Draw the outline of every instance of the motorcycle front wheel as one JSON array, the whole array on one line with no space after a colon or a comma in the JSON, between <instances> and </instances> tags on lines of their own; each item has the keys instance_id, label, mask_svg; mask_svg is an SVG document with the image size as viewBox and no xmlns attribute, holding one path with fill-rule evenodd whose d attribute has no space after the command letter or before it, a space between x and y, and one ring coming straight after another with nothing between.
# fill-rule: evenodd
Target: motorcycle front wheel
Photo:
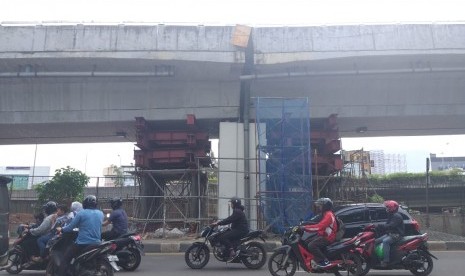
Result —
<instances>
[{"instance_id":1,"label":"motorcycle front wheel","mask_svg":"<svg viewBox=\"0 0 465 276\"><path fill-rule=\"evenodd\" d=\"M139 266L141 262L141 255L138 249L130 248L127 250L130 252L129 256L126 257L124 261L118 262L118 265L124 269L126 271L132 271L136 270Z\"/></svg>"},{"instance_id":2,"label":"motorcycle front wheel","mask_svg":"<svg viewBox=\"0 0 465 276\"><path fill-rule=\"evenodd\" d=\"M294 257L294 256L286 254L286 252L282 251L275 251L271 256L268 262L268 268L270 273L274 276L292 276L295 274L297 267L297 261Z\"/></svg>"},{"instance_id":3,"label":"motorcycle front wheel","mask_svg":"<svg viewBox=\"0 0 465 276\"><path fill-rule=\"evenodd\" d=\"M185 261L188 266L193 269L200 269L204 267L208 262L210 257L210 253L208 248L206 245L200 244L193 244L186 250L185 255Z\"/></svg>"},{"instance_id":4,"label":"motorcycle front wheel","mask_svg":"<svg viewBox=\"0 0 465 276\"><path fill-rule=\"evenodd\" d=\"M414 268L410 268L410 271L413 275L418 276L425 276L429 275L432 271L433 267L433 261L430 255L423 251L418 251L420 259L420 260L417 261L422 263Z\"/></svg>"},{"instance_id":5,"label":"motorcycle front wheel","mask_svg":"<svg viewBox=\"0 0 465 276\"><path fill-rule=\"evenodd\" d=\"M266 251L264 247L261 243L255 242L250 242L250 243L246 245L246 252L244 252L245 256L242 259L243 264L248 268L251 269L260 269L266 262Z\"/></svg>"},{"instance_id":6,"label":"motorcycle front wheel","mask_svg":"<svg viewBox=\"0 0 465 276\"><path fill-rule=\"evenodd\" d=\"M23 264L23 255L20 253L16 251L17 252L12 252L8 257L8 264L12 264L8 269L7 267L6 271L11 274L19 274L23 269L22 262Z\"/></svg>"}]
</instances>

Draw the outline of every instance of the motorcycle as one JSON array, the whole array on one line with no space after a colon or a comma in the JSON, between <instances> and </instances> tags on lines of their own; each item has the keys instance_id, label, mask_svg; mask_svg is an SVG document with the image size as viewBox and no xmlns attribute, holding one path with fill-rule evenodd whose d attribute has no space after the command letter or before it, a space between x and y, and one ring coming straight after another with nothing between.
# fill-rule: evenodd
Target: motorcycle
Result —
<instances>
[{"instance_id":1,"label":"motorcycle","mask_svg":"<svg viewBox=\"0 0 465 276\"><path fill-rule=\"evenodd\" d=\"M116 246L116 250L111 253L118 257L117 265L127 271L132 271L136 270L139 266L141 262L142 255L144 255L144 246L141 240L141 237L135 233L128 233L123 235L112 241Z\"/></svg>"},{"instance_id":2,"label":"motorcycle","mask_svg":"<svg viewBox=\"0 0 465 276\"><path fill-rule=\"evenodd\" d=\"M336 242L326 247L323 252L330 262L330 266L321 267L315 262L313 254L308 251L307 246L308 242L317 237L317 233L310 233L302 230L300 226L295 226L288 229L283 235L281 240L282 246L276 249L268 261L268 269L273 276L279 276L283 275L290 276L294 275L299 267L309 273L332 273L336 275L342 275L340 271L347 271L347 275L360 275L362 268L361 266L362 262L360 255L355 250L360 241L355 238L347 239Z\"/></svg>"},{"instance_id":3,"label":"motorcycle","mask_svg":"<svg viewBox=\"0 0 465 276\"><path fill-rule=\"evenodd\" d=\"M209 262L210 256L210 250L208 246L208 242L211 245L214 257L221 262L234 263L243 263L248 269L260 269L266 262L266 251L262 243L251 240L260 239L264 242L263 231L251 231L243 238L233 242L234 250L236 254L231 260L228 249L221 241L221 235L231 230L228 226L223 228L207 226L202 230L200 237L205 238L204 242L195 242L185 251L185 261L188 266L193 269L201 269Z\"/></svg>"},{"instance_id":4,"label":"motorcycle","mask_svg":"<svg viewBox=\"0 0 465 276\"><path fill-rule=\"evenodd\" d=\"M90 275L113 276L115 271L120 271L116 263L118 260L118 256L110 254L117 248L116 243L110 242L104 242L98 245L90 245L83 250L79 255L72 259L70 263L67 267L67 275ZM57 276L59 265L61 264L65 249L70 245L70 241L73 242L78 234L74 232L69 233L63 233L60 235L53 238L49 241L50 247L50 258L46 267L46 276Z\"/></svg>"},{"instance_id":5,"label":"motorcycle","mask_svg":"<svg viewBox=\"0 0 465 276\"><path fill-rule=\"evenodd\" d=\"M3 261L2 265L5 266L0 267L0 271L5 270L11 274L19 274L23 270L45 270L47 263L45 262L33 262L31 258L35 255L38 255L39 251L37 244L38 237L36 237L28 233L23 235L21 235L14 241L13 246L10 250L0 257Z\"/></svg>"},{"instance_id":6,"label":"motorcycle","mask_svg":"<svg viewBox=\"0 0 465 276\"><path fill-rule=\"evenodd\" d=\"M377 233L375 225L372 224L365 227L363 231L356 236L360 242L356 250L361 254L363 264L362 276L366 275L371 269L388 270L408 270L413 274L417 276L427 276L432 272L433 266L433 258L437 260L437 257L430 253L427 246L428 235L425 233L420 235L408 236L403 237L392 245L390 258L391 262L385 267L381 267L381 262L383 258L382 251L382 244L375 245L376 238L380 236L380 233Z\"/></svg>"}]
</instances>

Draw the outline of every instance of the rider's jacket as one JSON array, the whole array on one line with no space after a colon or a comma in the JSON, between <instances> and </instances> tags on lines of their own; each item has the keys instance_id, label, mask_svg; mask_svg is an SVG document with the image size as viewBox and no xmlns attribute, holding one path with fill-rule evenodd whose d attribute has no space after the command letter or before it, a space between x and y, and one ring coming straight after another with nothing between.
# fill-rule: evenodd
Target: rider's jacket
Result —
<instances>
[{"instance_id":1,"label":"rider's jacket","mask_svg":"<svg viewBox=\"0 0 465 276\"><path fill-rule=\"evenodd\" d=\"M56 215L57 214L50 214L52 215L48 215L38 227L32 229L31 228L29 232L34 236L41 236L46 234L50 231L51 231L52 226L53 226Z\"/></svg>"},{"instance_id":2,"label":"rider's jacket","mask_svg":"<svg viewBox=\"0 0 465 276\"><path fill-rule=\"evenodd\" d=\"M320 222L316 224L311 224L303 226L305 230L305 231L312 232L317 232L319 236L323 237L329 241L331 243L335 241L337 229L337 224L335 216L332 211L326 211L323 215L323 216Z\"/></svg>"},{"instance_id":3,"label":"rider's jacket","mask_svg":"<svg viewBox=\"0 0 465 276\"><path fill-rule=\"evenodd\" d=\"M404 236L405 232L405 228L402 215L398 212L394 213L388 213L388 219L385 225L381 226L386 230L386 233L391 234L399 234L400 236Z\"/></svg>"},{"instance_id":4,"label":"rider's jacket","mask_svg":"<svg viewBox=\"0 0 465 276\"><path fill-rule=\"evenodd\" d=\"M128 220L126 212L122 208L118 208L118 209L112 211L110 215L109 220L112 224L112 231L116 232L119 236L120 235L127 233L128 229Z\"/></svg>"},{"instance_id":5,"label":"rider's jacket","mask_svg":"<svg viewBox=\"0 0 465 276\"><path fill-rule=\"evenodd\" d=\"M103 222L104 215L103 215L102 211L94 209L84 209L78 213L74 219L68 225L61 230L64 232L71 232L75 228L79 228L78 236L76 240L76 244L88 245L97 244L101 244L101 226Z\"/></svg>"},{"instance_id":6,"label":"rider's jacket","mask_svg":"<svg viewBox=\"0 0 465 276\"><path fill-rule=\"evenodd\" d=\"M224 225L231 224L231 229L234 230L241 230L248 231L248 223L242 206L241 205L242 208L235 208L233 209L233 213L228 217L218 222L218 225Z\"/></svg>"}]
</instances>

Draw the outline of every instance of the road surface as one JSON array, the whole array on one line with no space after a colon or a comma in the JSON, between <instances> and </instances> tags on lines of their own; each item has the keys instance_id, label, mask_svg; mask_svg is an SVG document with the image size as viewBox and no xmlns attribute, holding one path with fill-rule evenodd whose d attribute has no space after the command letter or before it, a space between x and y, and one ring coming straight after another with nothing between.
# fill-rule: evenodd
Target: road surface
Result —
<instances>
[{"instance_id":1,"label":"road surface","mask_svg":"<svg viewBox=\"0 0 465 276\"><path fill-rule=\"evenodd\" d=\"M181 253L175 253L167 254L157 253L144 256L140 268L134 272L119 272L114 275L125 276L153 276L157 275L168 276L194 276L213 275L224 276L228 275L241 276L267 276L271 275L268 271L266 264L261 270L252 270L246 269L242 264L227 264L219 262L211 256L210 261L204 269L198 270L189 269L184 261L184 255ZM432 252L440 259L437 261L435 260L433 272L429 275L434 276L465 276L465 251L444 251L442 252ZM377 271L373 270L367 275L382 276L412 275L409 271ZM20 275L37 276L45 274L37 271L23 271ZM314 275L318 274L310 274L303 272L297 272L295 276ZM0 276L8 275L8 273L1 271Z\"/></svg>"}]
</instances>

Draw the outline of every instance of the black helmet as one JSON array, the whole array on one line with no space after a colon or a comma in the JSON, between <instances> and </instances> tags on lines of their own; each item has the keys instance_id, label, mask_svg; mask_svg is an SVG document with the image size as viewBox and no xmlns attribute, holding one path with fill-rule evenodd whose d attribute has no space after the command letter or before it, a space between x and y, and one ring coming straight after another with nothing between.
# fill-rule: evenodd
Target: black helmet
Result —
<instances>
[{"instance_id":1,"label":"black helmet","mask_svg":"<svg viewBox=\"0 0 465 276\"><path fill-rule=\"evenodd\" d=\"M117 197L110 199L110 204L113 210L115 210L121 207L123 202L121 198Z\"/></svg>"},{"instance_id":2,"label":"black helmet","mask_svg":"<svg viewBox=\"0 0 465 276\"><path fill-rule=\"evenodd\" d=\"M237 197L232 197L229 202L231 202L232 207L235 208L240 207L241 205L241 200Z\"/></svg>"},{"instance_id":3,"label":"black helmet","mask_svg":"<svg viewBox=\"0 0 465 276\"><path fill-rule=\"evenodd\" d=\"M328 211L332 209L333 207L333 203L331 199L329 198L319 198L319 199L315 201L315 205L319 205L322 206L322 211Z\"/></svg>"},{"instance_id":4,"label":"black helmet","mask_svg":"<svg viewBox=\"0 0 465 276\"><path fill-rule=\"evenodd\" d=\"M92 195L89 195L84 199L82 204L84 209L93 209L97 208L97 200L96 196Z\"/></svg>"},{"instance_id":5,"label":"black helmet","mask_svg":"<svg viewBox=\"0 0 465 276\"><path fill-rule=\"evenodd\" d=\"M47 216L52 214L56 212L57 210L57 203L53 201L50 201L43 205L44 212L45 212Z\"/></svg>"}]
</instances>

